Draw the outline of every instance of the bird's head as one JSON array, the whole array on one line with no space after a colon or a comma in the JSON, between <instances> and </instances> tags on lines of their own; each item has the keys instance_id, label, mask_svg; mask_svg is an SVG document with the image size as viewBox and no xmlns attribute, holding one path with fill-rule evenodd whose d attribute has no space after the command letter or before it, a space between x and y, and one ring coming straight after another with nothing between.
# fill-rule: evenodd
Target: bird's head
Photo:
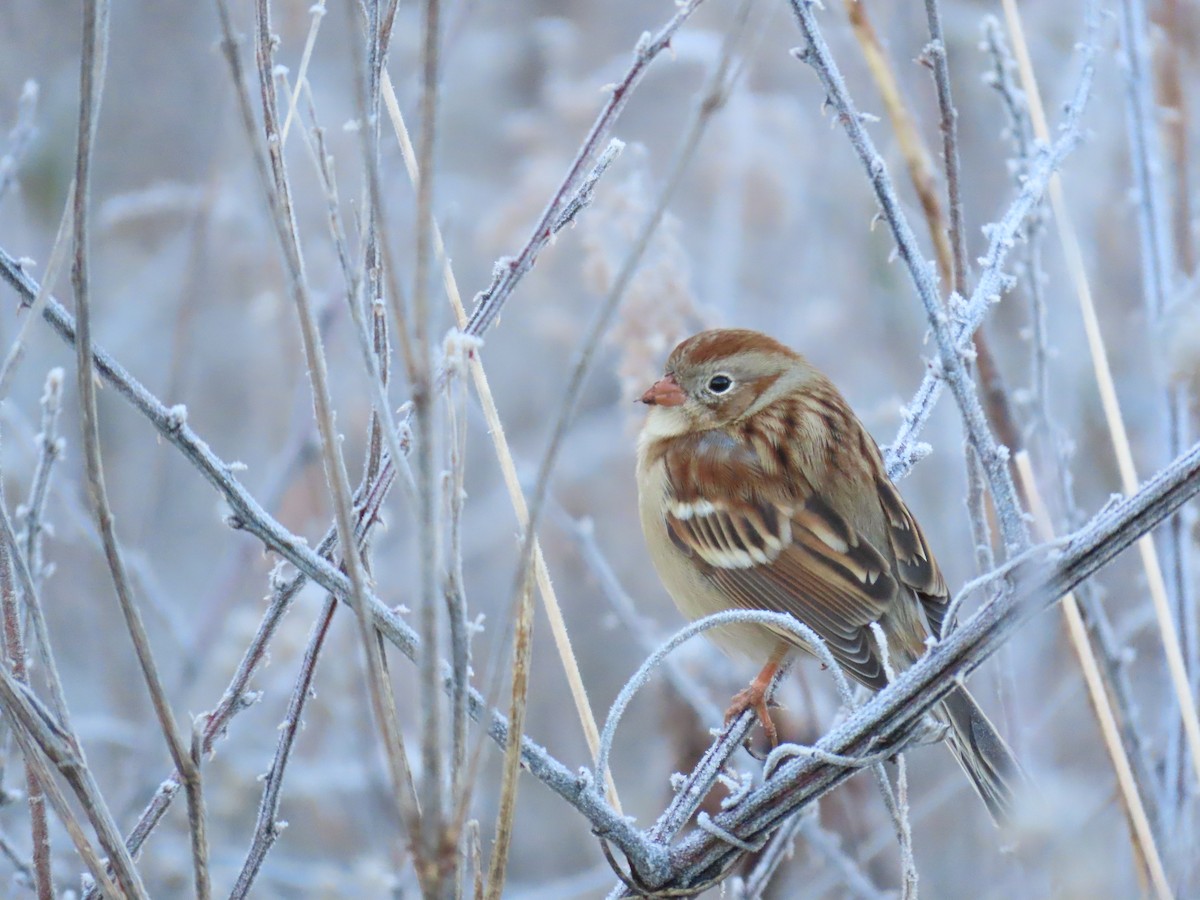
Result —
<instances>
[{"instance_id":1,"label":"bird's head","mask_svg":"<svg viewBox=\"0 0 1200 900\"><path fill-rule=\"evenodd\" d=\"M804 358L772 338L755 331L739 329L715 329L696 334L678 345L668 359L663 376L640 397L641 402L653 407L647 420L646 431L656 437L667 437L726 427L735 424L820 377Z\"/></svg>"}]
</instances>

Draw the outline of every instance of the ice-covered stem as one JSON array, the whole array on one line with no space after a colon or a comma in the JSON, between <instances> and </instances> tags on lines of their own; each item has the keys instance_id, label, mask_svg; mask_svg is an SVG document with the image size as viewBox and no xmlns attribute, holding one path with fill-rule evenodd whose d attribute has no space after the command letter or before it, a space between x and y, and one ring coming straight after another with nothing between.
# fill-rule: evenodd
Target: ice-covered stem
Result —
<instances>
[{"instance_id":1,"label":"ice-covered stem","mask_svg":"<svg viewBox=\"0 0 1200 900\"><path fill-rule=\"evenodd\" d=\"M1142 291L1150 321L1161 328L1167 310L1174 264L1165 218L1161 184L1161 153L1152 91L1149 56L1146 45L1147 15L1142 0L1121 0L1119 17L1123 68L1125 76L1127 127L1140 244ZM1165 534L1165 566L1173 610L1180 633L1180 643L1186 648L1190 645L1189 632L1194 629L1195 597L1189 573L1192 542L1187 536L1183 514L1169 520ZM1183 723L1179 716L1168 716L1171 747L1165 777L1165 792L1172 810L1182 808L1187 796L1187 776L1180 762L1185 754ZM1187 440L1189 414L1187 393L1182 381L1167 386L1164 392L1167 455L1177 456Z\"/></svg>"},{"instance_id":2,"label":"ice-covered stem","mask_svg":"<svg viewBox=\"0 0 1200 900\"><path fill-rule=\"evenodd\" d=\"M102 349L91 347L98 375L151 422L165 440L175 446L221 494L231 509L227 519L232 526L249 532L323 588L344 600L352 595L347 578L336 566L270 516L236 478L233 467L219 458L188 424L170 415L170 410ZM628 820L619 815L590 788L590 776L579 776L532 741L522 738L522 762L529 772L583 813L599 834L607 835L646 872L663 872L665 849L652 846ZM412 660L419 655L419 641L414 631L372 592L367 591L366 604L374 625L389 642ZM509 729L504 716L488 707L480 693L472 690L467 701L473 718L486 722L489 737L503 745ZM0 248L0 272L28 303L36 296L37 286L6 251ZM52 297L45 306L44 318L65 341L75 342L75 319ZM453 678L445 673L445 689L452 688ZM392 476L385 467L380 478Z\"/></svg>"},{"instance_id":3,"label":"ice-covered stem","mask_svg":"<svg viewBox=\"0 0 1200 900\"><path fill-rule=\"evenodd\" d=\"M952 253L952 296L968 297L968 263L965 219L962 196L958 130L958 113L953 100L946 43L938 0L924 0L931 41L920 56L933 73L939 111L949 219L948 232ZM981 328L975 335L975 373L978 378L989 420L999 439L1012 452L1016 452L1023 444L1005 382L984 332ZM968 443L966 450L968 489L968 509L979 572L987 572L994 566L986 502L982 492L984 477L982 463L973 447Z\"/></svg>"},{"instance_id":4,"label":"ice-covered stem","mask_svg":"<svg viewBox=\"0 0 1200 900\"><path fill-rule=\"evenodd\" d=\"M1008 463L1008 451L997 442L989 426L974 384L938 294L934 272L922 256L918 242L902 209L884 162L863 124L862 118L849 95L845 83L815 20L812 0L790 0L807 45L796 52L797 57L811 66L821 82L855 151L866 168L884 217L892 229L901 258L905 261L931 326L938 348L941 368L958 404L969 439L975 447L988 478L1005 544L1011 554L1029 547L1030 539Z\"/></svg>"},{"instance_id":5,"label":"ice-covered stem","mask_svg":"<svg viewBox=\"0 0 1200 900\"><path fill-rule=\"evenodd\" d=\"M953 290L962 297L967 296L968 266L958 144L958 113L953 101L948 62L948 53L942 28L939 0L924 0L931 41L923 51L922 58L927 61L933 72L939 110L949 215L949 235L952 251Z\"/></svg>"},{"instance_id":6,"label":"ice-covered stem","mask_svg":"<svg viewBox=\"0 0 1200 900\"><path fill-rule=\"evenodd\" d=\"M449 755L444 727L445 702L438 688L438 662L436 654L441 645L444 614L439 588L442 575L442 522L438 473L440 434L437 412L431 325L430 273L432 268L434 160L439 92L440 0L422 0L419 68L421 126L417 142L418 168L422 175L416 184L414 265L411 309L414 362L412 377L412 400L416 435L415 472L417 481L419 606L418 616L422 641L429 650L419 661L421 726L421 773L419 785L421 854L417 866L423 891L432 896L441 896L447 879L446 861L454 855L443 852L442 844L447 802L444 759Z\"/></svg>"},{"instance_id":7,"label":"ice-covered stem","mask_svg":"<svg viewBox=\"0 0 1200 900\"><path fill-rule=\"evenodd\" d=\"M38 455L27 500L18 511L18 517L22 525L20 541L22 551L34 584L39 584L44 574L42 556L42 536L45 528L44 521L45 506L49 493L50 480L54 465L62 455L64 445L58 434L58 424L61 408L64 373L61 368L54 368L48 372L41 400L42 410L37 445Z\"/></svg>"},{"instance_id":8,"label":"ice-covered stem","mask_svg":"<svg viewBox=\"0 0 1200 900\"><path fill-rule=\"evenodd\" d=\"M466 693L471 673L471 638L464 569L463 530L463 515L466 498L467 403L468 393L465 377L473 349L468 342L452 340L456 333L451 332L447 339L444 354L453 374L447 383L445 393L449 440L449 471L443 474L443 489L447 526L447 556L442 588L448 621L449 649L455 685L451 693L451 738L450 795L452 804L461 806L467 803L470 791L466 777L467 743L469 721L466 705Z\"/></svg>"},{"instance_id":9,"label":"ice-covered stem","mask_svg":"<svg viewBox=\"0 0 1200 900\"><path fill-rule=\"evenodd\" d=\"M0 615L3 621L3 647L5 664L19 683L29 685L25 636L23 632L16 579L14 575L14 554L19 553L16 540L9 540L11 529L7 529L4 539L0 541ZM53 879L50 862L51 851L48 832L44 793L33 764L27 760L25 767L33 863L33 883L39 900L52 900L54 893ZM0 480L0 511L6 524L8 520L3 487Z\"/></svg>"},{"instance_id":10,"label":"ice-covered stem","mask_svg":"<svg viewBox=\"0 0 1200 900\"><path fill-rule=\"evenodd\" d=\"M107 0L89 0L83 4L83 35L80 74L80 100L75 160L72 224L73 258L71 276L80 339L76 349L76 366L86 481L91 510L95 518L113 586L158 723L176 769L181 773L187 796L189 827L194 838L204 835L204 805L199 786L198 769L188 752L166 695L147 632L129 580L108 497L100 443L97 390L91 346L90 215L90 186L95 133L98 125L107 54L109 10ZM200 841L193 862L197 895L204 900L208 898L207 849Z\"/></svg>"},{"instance_id":11,"label":"ice-covered stem","mask_svg":"<svg viewBox=\"0 0 1200 900\"><path fill-rule=\"evenodd\" d=\"M246 898L269 851L282 831L282 826L278 819L278 812L282 785L296 736L300 727L305 705L312 692L312 687L316 666L337 605L336 599L328 597L311 630L284 719L280 726L276 750L269 767L262 777L264 787L251 844L230 895L231 898Z\"/></svg>"},{"instance_id":12,"label":"ice-covered stem","mask_svg":"<svg viewBox=\"0 0 1200 900\"><path fill-rule=\"evenodd\" d=\"M1013 588L990 603L817 743L817 749L841 756L856 756L891 744L914 727L928 710L1012 635L1018 627L1099 570L1200 491L1200 448L1199 444L1167 466L1132 497L1108 505L1063 544L1043 545L1018 557L1006 567L966 587L972 591L1003 580ZM749 842L776 829L783 820L850 777L854 770L814 756L787 761L742 803L713 817L716 826ZM682 887L705 880L734 853L729 846L705 833L696 833L671 850L672 887Z\"/></svg>"},{"instance_id":13,"label":"ice-covered stem","mask_svg":"<svg viewBox=\"0 0 1200 900\"><path fill-rule=\"evenodd\" d=\"M201 717L203 727L200 736L200 751L204 754L213 754L218 739L227 736L230 723L237 714L253 705L258 696L249 689L250 680L265 661L269 644L284 615L299 592L308 582L307 576L299 573L289 579L274 584L270 601L256 631L224 692L213 710ZM181 786L177 771L166 778L147 805L125 841L130 853L137 854L146 840L162 819ZM360 544L366 540L378 519L379 508L387 492L385 484L377 481L361 487L355 498L357 517L356 535ZM317 546L316 552L322 558L332 562L337 546L335 529L331 528ZM87 894L88 900L97 900L99 894L94 890Z\"/></svg>"},{"instance_id":14,"label":"ice-covered stem","mask_svg":"<svg viewBox=\"0 0 1200 900\"><path fill-rule=\"evenodd\" d=\"M545 208L528 239L516 256L503 258L496 265L491 285L475 297L475 307L464 329L470 335L481 336L491 327L519 281L533 266L540 251L552 238L555 228L592 159L606 140L613 125L652 61L671 44L672 37L704 0L686 0L678 4L675 15L654 34L644 33L636 45L632 62L620 80L611 86L608 100L591 127L559 188Z\"/></svg>"},{"instance_id":15,"label":"ice-covered stem","mask_svg":"<svg viewBox=\"0 0 1200 900\"><path fill-rule=\"evenodd\" d=\"M1023 278L1029 298L1031 337L1031 376L1032 406L1036 429L1048 436L1052 426L1048 409L1049 379L1046 306L1043 288L1042 243L1041 238L1044 221L1043 205L1039 204L1031 213L1023 229L1024 247ZM992 15L983 20L984 45L992 61L992 69L985 74L985 82L995 89L1001 98L1008 117L1007 132L1015 151L1011 166L1014 179L1018 187L1023 185L1029 165L1035 154L1032 124L1024 95L1015 82L1013 74L1016 65L1003 34L998 20Z\"/></svg>"},{"instance_id":16,"label":"ice-covered stem","mask_svg":"<svg viewBox=\"0 0 1200 900\"><path fill-rule=\"evenodd\" d=\"M970 336L979 327L991 306L1012 283L1012 279L1004 270L1005 263L1029 216L1039 205L1053 176L1081 139L1081 118L1090 90L1094 65L1090 53L1085 59L1072 100L1067 106L1057 139L1048 147L1042 148L1030 162L1027 175L1016 197L999 220L984 228L989 240L987 252L978 260L981 268L978 282L965 303L954 312L954 346L960 354L967 349ZM900 479L921 456L916 441L944 386L943 369L937 364L931 365L907 408L900 428L886 455L887 472L894 481Z\"/></svg>"}]
</instances>

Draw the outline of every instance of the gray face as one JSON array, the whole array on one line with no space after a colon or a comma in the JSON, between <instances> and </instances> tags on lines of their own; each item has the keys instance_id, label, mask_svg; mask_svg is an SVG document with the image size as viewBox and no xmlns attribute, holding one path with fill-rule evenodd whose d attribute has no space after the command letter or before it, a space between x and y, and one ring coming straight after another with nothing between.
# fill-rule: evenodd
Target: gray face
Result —
<instances>
[{"instance_id":1,"label":"gray face","mask_svg":"<svg viewBox=\"0 0 1200 900\"><path fill-rule=\"evenodd\" d=\"M711 364L699 367L692 371L683 371L676 374L676 378L689 398L705 407L715 410L737 397L744 389L746 385L744 373L736 370L740 367L725 362L720 364Z\"/></svg>"},{"instance_id":2,"label":"gray face","mask_svg":"<svg viewBox=\"0 0 1200 900\"><path fill-rule=\"evenodd\" d=\"M786 361L763 354L745 353L732 358L708 361L696 366L680 364L675 376L688 398L687 409L695 422L710 427L717 427L735 422L777 394L772 388L783 383L786 370Z\"/></svg>"}]
</instances>

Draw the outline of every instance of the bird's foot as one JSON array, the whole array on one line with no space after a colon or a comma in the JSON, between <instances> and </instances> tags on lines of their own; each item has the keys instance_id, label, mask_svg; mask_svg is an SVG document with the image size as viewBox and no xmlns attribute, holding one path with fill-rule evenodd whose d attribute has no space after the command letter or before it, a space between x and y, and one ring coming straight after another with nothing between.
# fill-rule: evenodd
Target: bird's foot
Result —
<instances>
[{"instance_id":1,"label":"bird's foot","mask_svg":"<svg viewBox=\"0 0 1200 900\"><path fill-rule=\"evenodd\" d=\"M740 691L733 697L730 705L725 714L725 724L727 725L747 710L752 709L757 716L770 743L772 749L778 745L778 733L769 711L766 699L766 690L769 683L765 684L757 679L746 688Z\"/></svg>"}]
</instances>

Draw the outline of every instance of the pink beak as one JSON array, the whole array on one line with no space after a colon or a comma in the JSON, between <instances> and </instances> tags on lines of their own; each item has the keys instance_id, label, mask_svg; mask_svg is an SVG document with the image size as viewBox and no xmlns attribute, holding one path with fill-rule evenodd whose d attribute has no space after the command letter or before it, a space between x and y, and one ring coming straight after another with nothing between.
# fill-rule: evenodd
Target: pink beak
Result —
<instances>
[{"instance_id":1,"label":"pink beak","mask_svg":"<svg viewBox=\"0 0 1200 900\"><path fill-rule=\"evenodd\" d=\"M683 405L686 398L684 393L673 376L668 374L653 385L641 396L640 400L643 404L670 407Z\"/></svg>"}]
</instances>

